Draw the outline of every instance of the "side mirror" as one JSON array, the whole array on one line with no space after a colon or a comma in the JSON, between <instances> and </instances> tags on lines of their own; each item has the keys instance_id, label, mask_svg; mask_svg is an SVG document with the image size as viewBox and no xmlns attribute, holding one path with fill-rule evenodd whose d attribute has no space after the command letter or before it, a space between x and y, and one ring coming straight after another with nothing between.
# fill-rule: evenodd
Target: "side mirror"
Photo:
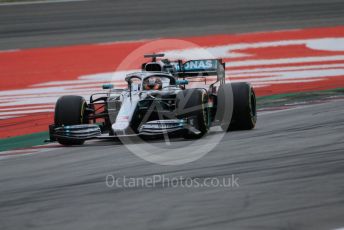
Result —
<instances>
[{"instance_id":1,"label":"side mirror","mask_svg":"<svg viewBox=\"0 0 344 230\"><path fill-rule=\"evenodd\" d=\"M108 89L113 89L114 87L114 85L112 84L103 84L102 87L102 89L105 89L103 90Z\"/></svg>"},{"instance_id":2,"label":"side mirror","mask_svg":"<svg viewBox=\"0 0 344 230\"><path fill-rule=\"evenodd\" d=\"M186 85L190 82L187 80L177 80L176 83L178 85Z\"/></svg>"}]
</instances>

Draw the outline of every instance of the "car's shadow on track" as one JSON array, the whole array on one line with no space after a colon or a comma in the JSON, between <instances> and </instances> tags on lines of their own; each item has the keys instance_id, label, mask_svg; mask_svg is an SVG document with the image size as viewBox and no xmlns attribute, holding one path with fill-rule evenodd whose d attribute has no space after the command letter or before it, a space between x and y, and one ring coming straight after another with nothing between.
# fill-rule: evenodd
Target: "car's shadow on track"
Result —
<instances>
[{"instance_id":1,"label":"car's shadow on track","mask_svg":"<svg viewBox=\"0 0 344 230\"><path fill-rule=\"evenodd\" d=\"M184 143L197 141L197 139L185 139L181 136L177 136L170 136L166 137L162 136L146 137L138 137L132 138L134 137L118 138L115 137L113 138L98 139L90 140L86 141L84 145L62 146L61 144L61 147L67 147L71 148L76 147L81 148L85 147L99 146L97 147L104 146L117 146L141 144L157 144L170 143L167 145L170 145L174 143ZM221 131L211 131L203 137L202 136L201 140L204 139L205 141L211 137L215 136L216 135L222 134L227 135Z\"/></svg>"},{"instance_id":2,"label":"car's shadow on track","mask_svg":"<svg viewBox=\"0 0 344 230\"><path fill-rule=\"evenodd\" d=\"M118 146L130 144L139 144L150 143L148 144L162 143L166 142L171 143L190 142L197 141L197 139L185 139L181 136L179 135L166 137L162 135L163 136L145 137L134 137L136 138L129 137L123 138L119 138L113 137L115 138L98 139L86 141L84 145L78 145L68 146L71 147L80 147L101 146ZM225 134L221 131L213 131L201 138L206 140L210 137L221 134Z\"/></svg>"},{"instance_id":3,"label":"car's shadow on track","mask_svg":"<svg viewBox=\"0 0 344 230\"><path fill-rule=\"evenodd\" d=\"M206 135L199 139L184 139L181 135L175 136L168 136L168 138L163 136L145 137L132 137L120 138L116 137L110 138L95 139L86 141L83 145L77 145L67 146L59 145L57 142L54 148L58 147L65 148L81 148L100 147L104 147L132 145L148 144L157 145L164 145L168 148L173 148L174 146L178 148L177 144L179 143L183 145L187 145L199 140L204 141L204 143L214 140L214 137L222 139L223 138L228 138L232 134L236 134L235 136L247 133L247 131L241 130L232 130L228 132L224 132L221 130L212 130L206 134ZM252 130L249 131L252 132Z\"/></svg>"}]
</instances>

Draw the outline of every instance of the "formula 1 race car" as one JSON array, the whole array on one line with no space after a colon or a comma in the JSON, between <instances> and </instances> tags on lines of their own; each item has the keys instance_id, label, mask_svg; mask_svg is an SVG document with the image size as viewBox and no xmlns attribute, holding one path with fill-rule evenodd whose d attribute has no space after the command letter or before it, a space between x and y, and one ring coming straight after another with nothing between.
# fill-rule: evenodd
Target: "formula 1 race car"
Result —
<instances>
[{"instance_id":1,"label":"formula 1 race car","mask_svg":"<svg viewBox=\"0 0 344 230\"><path fill-rule=\"evenodd\" d=\"M156 60L165 54L148 54L145 58L153 58L150 62L142 64L142 72L128 74L125 79L127 85L127 89L115 89L112 84L106 84L102 86L107 92L92 94L88 102L82 96L62 96L56 101L54 124L49 126L50 141L57 141L63 145L82 145L86 140L96 138L130 136L148 136L173 135L191 139L198 139L205 135L211 126L221 126L223 131L236 130L249 130L255 127L257 117L256 110L256 100L254 91L251 85L245 82L235 83L225 83L225 63L220 59L198 60L192 60L184 62L180 60L174 62L167 59ZM196 81L204 83L204 87L187 88L188 84Z\"/></svg>"}]
</instances>

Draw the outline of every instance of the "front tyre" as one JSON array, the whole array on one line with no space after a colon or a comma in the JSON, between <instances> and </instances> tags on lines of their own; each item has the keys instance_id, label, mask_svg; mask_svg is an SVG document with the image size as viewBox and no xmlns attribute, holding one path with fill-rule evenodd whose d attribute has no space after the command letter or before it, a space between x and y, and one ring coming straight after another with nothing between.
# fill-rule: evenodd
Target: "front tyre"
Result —
<instances>
[{"instance_id":1,"label":"front tyre","mask_svg":"<svg viewBox=\"0 0 344 230\"><path fill-rule=\"evenodd\" d=\"M202 137L207 133L209 128L208 121L208 114L206 106L208 99L206 92L204 90L196 89L188 89L182 91L177 94L176 99L176 112L178 118L186 118L192 121L191 125L200 132L199 134L189 131L186 132L183 137L186 139L198 139Z\"/></svg>"},{"instance_id":2,"label":"front tyre","mask_svg":"<svg viewBox=\"0 0 344 230\"><path fill-rule=\"evenodd\" d=\"M69 95L60 97L56 103L55 110L54 121L56 126L76 125L83 124L88 124L88 119L85 112L87 107L87 104L84 98L80 96ZM62 138L57 137L56 139L60 144L68 146L71 145L82 145L84 142L84 140L77 140Z\"/></svg>"}]
</instances>

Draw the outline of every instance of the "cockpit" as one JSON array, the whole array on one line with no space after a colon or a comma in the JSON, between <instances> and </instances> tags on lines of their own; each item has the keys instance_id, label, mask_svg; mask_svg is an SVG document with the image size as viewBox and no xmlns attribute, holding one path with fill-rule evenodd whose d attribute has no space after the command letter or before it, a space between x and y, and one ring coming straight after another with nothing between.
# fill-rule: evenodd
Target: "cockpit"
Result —
<instances>
[{"instance_id":1,"label":"cockpit","mask_svg":"<svg viewBox=\"0 0 344 230\"><path fill-rule=\"evenodd\" d=\"M167 88L171 86L175 86L176 85L176 81L173 76L158 74L152 74L148 75L140 74L134 75L136 74L132 74L129 76L127 76L126 80L128 83L128 87L133 91L162 90Z\"/></svg>"}]
</instances>

